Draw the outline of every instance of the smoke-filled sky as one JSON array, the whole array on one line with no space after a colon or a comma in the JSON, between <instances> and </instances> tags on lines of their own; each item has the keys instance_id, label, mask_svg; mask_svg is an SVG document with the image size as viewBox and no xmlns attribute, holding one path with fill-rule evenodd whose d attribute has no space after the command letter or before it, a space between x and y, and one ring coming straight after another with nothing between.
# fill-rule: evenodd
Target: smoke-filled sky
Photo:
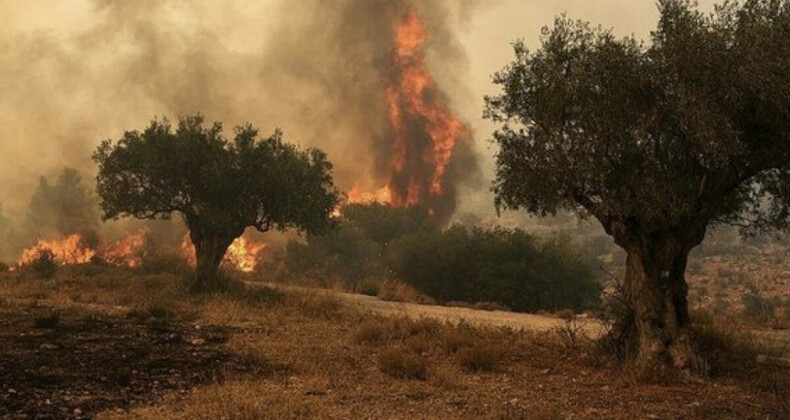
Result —
<instances>
[{"instance_id":1,"label":"smoke-filled sky","mask_svg":"<svg viewBox=\"0 0 790 420\"><path fill-rule=\"evenodd\" d=\"M386 141L388 126L383 83L392 46L387 11L396 0L133 0L0 0L0 199L7 213L22 213L41 175L53 176L65 166L75 167L91 180L94 170L89 154L102 139L120 137L124 129L141 129L155 116L175 117L200 111L210 119L224 122L227 130L249 120L267 134L280 126L288 140L325 149L335 164L335 177L341 188L377 189L387 182L381 169L388 149L381 145ZM540 29L560 13L614 28L617 34L646 38L658 18L654 0L413 0L428 32L426 58L428 67L453 112L471 128L482 176L476 176L475 164L458 164L454 172L471 172L463 179L483 180L460 190L460 210L486 215L494 212L489 191L493 151L487 142L492 126L481 119L484 94L493 93L490 76L512 58L510 42L523 37L532 48L536 47ZM703 0L702 9L712 10L712 0Z\"/></svg>"}]
</instances>

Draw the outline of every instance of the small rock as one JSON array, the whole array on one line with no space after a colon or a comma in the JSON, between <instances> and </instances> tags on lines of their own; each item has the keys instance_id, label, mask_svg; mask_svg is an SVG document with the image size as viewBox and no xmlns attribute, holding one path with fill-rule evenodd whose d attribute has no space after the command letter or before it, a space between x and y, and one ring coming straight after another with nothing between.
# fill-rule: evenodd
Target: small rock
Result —
<instances>
[{"instance_id":1,"label":"small rock","mask_svg":"<svg viewBox=\"0 0 790 420\"><path fill-rule=\"evenodd\" d=\"M550 373L550 369L546 368L548 369L544 369L542 372L542 374L547 375Z\"/></svg>"},{"instance_id":2,"label":"small rock","mask_svg":"<svg viewBox=\"0 0 790 420\"><path fill-rule=\"evenodd\" d=\"M77 408L75 409L74 409L73 413L75 417L79 418L83 415L83 411L81 409Z\"/></svg>"},{"instance_id":3,"label":"small rock","mask_svg":"<svg viewBox=\"0 0 790 420\"><path fill-rule=\"evenodd\" d=\"M601 388L601 392L602 391L606 392L610 390L610 386L606 385Z\"/></svg>"},{"instance_id":4,"label":"small rock","mask_svg":"<svg viewBox=\"0 0 790 420\"><path fill-rule=\"evenodd\" d=\"M191 342L192 345L197 347L202 346L204 345L206 341L205 340L201 338L196 338L198 339L193 339Z\"/></svg>"},{"instance_id":5,"label":"small rock","mask_svg":"<svg viewBox=\"0 0 790 420\"><path fill-rule=\"evenodd\" d=\"M518 398L514 398L509 401L509 404L514 406L518 404L520 400Z\"/></svg>"},{"instance_id":6,"label":"small rock","mask_svg":"<svg viewBox=\"0 0 790 420\"><path fill-rule=\"evenodd\" d=\"M50 351L58 349L57 348L57 346L51 343L44 343L39 346L40 350Z\"/></svg>"}]
</instances>

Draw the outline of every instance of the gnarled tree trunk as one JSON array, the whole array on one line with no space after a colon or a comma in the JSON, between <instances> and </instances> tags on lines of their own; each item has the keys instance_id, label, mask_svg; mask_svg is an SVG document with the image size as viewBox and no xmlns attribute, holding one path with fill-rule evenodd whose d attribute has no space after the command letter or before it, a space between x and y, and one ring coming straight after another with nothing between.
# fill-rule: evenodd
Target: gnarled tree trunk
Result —
<instances>
[{"instance_id":1,"label":"gnarled tree trunk","mask_svg":"<svg viewBox=\"0 0 790 420\"><path fill-rule=\"evenodd\" d=\"M624 299L627 306L626 312L616 325L612 333L624 348L626 358L635 365L638 372L645 376L663 375L669 371L684 371L697 375L705 375L709 368L704 357L699 354L689 315L687 298L688 290L685 274L689 251L700 242L672 235L646 235L624 246L627 252L627 263L624 287Z\"/></svg>"},{"instance_id":2,"label":"gnarled tree trunk","mask_svg":"<svg viewBox=\"0 0 790 420\"><path fill-rule=\"evenodd\" d=\"M224 287L223 281L218 274L219 267L227 250L235 238L227 235L209 234L203 234L190 232L190 237L195 248L196 262L196 278L195 289L202 291L217 290Z\"/></svg>"}]
</instances>

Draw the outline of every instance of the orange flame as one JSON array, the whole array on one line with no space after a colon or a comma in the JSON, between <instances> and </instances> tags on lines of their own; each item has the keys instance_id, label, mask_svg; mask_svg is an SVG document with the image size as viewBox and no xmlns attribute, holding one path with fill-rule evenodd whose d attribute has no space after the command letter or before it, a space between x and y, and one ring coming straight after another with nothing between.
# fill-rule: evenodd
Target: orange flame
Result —
<instances>
[{"instance_id":1,"label":"orange flame","mask_svg":"<svg viewBox=\"0 0 790 420\"><path fill-rule=\"evenodd\" d=\"M144 245L147 231L143 231L126 237L108 245L102 250L101 255L110 263L121 266L126 266L130 268L135 268L141 265L141 258L135 253Z\"/></svg>"},{"instance_id":2,"label":"orange flame","mask_svg":"<svg viewBox=\"0 0 790 420\"><path fill-rule=\"evenodd\" d=\"M18 266L33 263L45 250L51 252L58 264L63 265L83 264L91 262L94 257L99 257L114 265L132 268L139 266L141 261L135 253L145 242L146 231L142 231L115 242L101 246L97 249L89 247L79 234L72 234L62 239L40 240L32 247L23 251L21 256L17 262Z\"/></svg>"},{"instance_id":3,"label":"orange flame","mask_svg":"<svg viewBox=\"0 0 790 420\"><path fill-rule=\"evenodd\" d=\"M385 204L390 204L392 201L392 193L389 187L384 187L372 193L364 192L358 188L354 188L348 192L348 204L354 204L358 203L365 204L370 204L374 203Z\"/></svg>"},{"instance_id":4,"label":"orange flame","mask_svg":"<svg viewBox=\"0 0 790 420\"><path fill-rule=\"evenodd\" d=\"M402 2L406 10L393 19L394 46L392 54L393 62L392 76L386 89L388 115L393 134L393 153L389 164L390 178L386 186L375 193L365 193L355 189L349 192L349 202L386 202L398 207L412 206L426 202L430 203L444 194L447 169L452 159L457 140L469 137L469 130L458 121L441 101L441 95L434 79L428 74L424 60L424 47L429 35L414 8ZM428 147L415 146L414 136L424 136L431 141Z\"/></svg>"},{"instance_id":5,"label":"orange flame","mask_svg":"<svg viewBox=\"0 0 790 420\"><path fill-rule=\"evenodd\" d=\"M25 265L33 262L45 251L51 252L58 263L62 265L77 264L84 264L90 262L92 258L96 255L96 252L85 244L82 237L77 234L73 234L61 240L39 240L36 245L28 249L24 250L18 262L19 265Z\"/></svg>"},{"instance_id":6,"label":"orange flame","mask_svg":"<svg viewBox=\"0 0 790 420\"><path fill-rule=\"evenodd\" d=\"M228 266L245 273L249 273L253 272L259 263L261 258L261 253L268 245L264 243L258 243L250 241L243 236L236 239L229 247L223 259L222 264ZM188 233L187 233L182 241L181 247L183 254L191 264L195 265L195 250Z\"/></svg>"}]
</instances>

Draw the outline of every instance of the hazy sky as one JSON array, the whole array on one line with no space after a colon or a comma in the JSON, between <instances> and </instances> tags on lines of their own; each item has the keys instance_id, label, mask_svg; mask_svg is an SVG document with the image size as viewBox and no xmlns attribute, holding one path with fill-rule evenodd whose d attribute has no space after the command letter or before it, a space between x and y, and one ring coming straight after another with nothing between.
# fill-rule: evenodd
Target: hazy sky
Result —
<instances>
[{"instance_id":1,"label":"hazy sky","mask_svg":"<svg viewBox=\"0 0 790 420\"><path fill-rule=\"evenodd\" d=\"M329 60L325 57L342 57L353 47L354 57L368 50L352 46L363 40L350 41L349 46L323 43L323 15L333 20L336 30L372 19L369 15L332 12L349 0L280 0L260 1L168 0L0 0L0 201L13 212L23 208L39 175L52 175L65 166L75 166L87 176L94 174L89 154L100 140L119 137L125 129L143 128L153 116L169 116L198 111L232 126L249 120L267 132L282 126L288 139L328 149L342 184L356 177L372 176L368 168L359 167L369 151L354 139L356 127L365 125L365 117L345 115L370 106L356 99L366 97L358 91L344 103L321 104L315 99L327 96L325 89L339 89L326 67L343 66L343 60ZM542 26L549 25L560 12L614 29L616 34L647 38L657 19L655 0L415 0L444 35L436 54L428 53L430 67L450 98L452 108L473 127L485 177L490 177L492 151L486 141L492 127L480 118L484 94L493 92L489 77L512 59L511 42L522 37L534 49ZM481 193L466 197L462 207L491 209L486 183ZM364 78L364 69L342 69ZM712 0L702 0L703 10L712 10ZM376 20L363 22L365 27L376 28ZM312 77L322 79L320 83L304 83ZM311 56L326 56L321 60L309 60Z\"/></svg>"}]
</instances>

